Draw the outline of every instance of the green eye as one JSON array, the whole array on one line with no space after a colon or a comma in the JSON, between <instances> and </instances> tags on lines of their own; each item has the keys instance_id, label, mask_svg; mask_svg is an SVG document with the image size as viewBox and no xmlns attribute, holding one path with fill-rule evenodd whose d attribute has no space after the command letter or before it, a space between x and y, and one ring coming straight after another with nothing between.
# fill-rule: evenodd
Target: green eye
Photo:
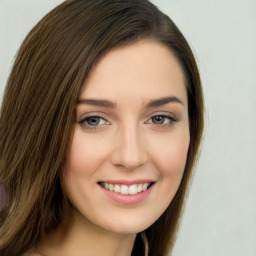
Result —
<instances>
[{"instance_id":1,"label":"green eye","mask_svg":"<svg viewBox=\"0 0 256 256\"><path fill-rule=\"evenodd\" d=\"M84 118L78 122L81 126L89 128L94 128L99 127L103 125L110 124L109 122L108 122L103 118L99 116L89 116Z\"/></svg>"},{"instance_id":2,"label":"green eye","mask_svg":"<svg viewBox=\"0 0 256 256\"><path fill-rule=\"evenodd\" d=\"M90 117L86 118L86 123L91 126L95 126L99 125L102 118L98 117Z\"/></svg>"}]
</instances>

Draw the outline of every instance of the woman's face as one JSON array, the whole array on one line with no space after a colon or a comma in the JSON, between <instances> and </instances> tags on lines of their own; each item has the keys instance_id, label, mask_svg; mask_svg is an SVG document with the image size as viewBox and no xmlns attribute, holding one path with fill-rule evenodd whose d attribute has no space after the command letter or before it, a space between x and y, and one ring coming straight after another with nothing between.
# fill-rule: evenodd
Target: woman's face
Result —
<instances>
[{"instance_id":1,"label":"woman's face","mask_svg":"<svg viewBox=\"0 0 256 256\"><path fill-rule=\"evenodd\" d=\"M180 65L169 49L161 44L151 41L141 41L109 51L92 70L82 89L77 107L77 120L65 171L65 184L68 197L72 203L76 212L83 220L106 230L118 233L136 233L145 229L155 222L166 209L172 200L179 186L184 170L190 140L189 131L188 106L185 84L185 79Z\"/></svg>"}]
</instances>

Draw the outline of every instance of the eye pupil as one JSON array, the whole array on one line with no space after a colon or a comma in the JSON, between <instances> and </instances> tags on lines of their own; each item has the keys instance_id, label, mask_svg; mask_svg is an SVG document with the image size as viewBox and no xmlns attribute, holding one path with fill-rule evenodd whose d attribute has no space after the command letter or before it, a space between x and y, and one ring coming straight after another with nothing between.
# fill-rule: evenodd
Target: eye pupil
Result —
<instances>
[{"instance_id":1,"label":"eye pupil","mask_svg":"<svg viewBox=\"0 0 256 256\"><path fill-rule=\"evenodd\" d=\"M163 116L156 116L152 118L153 123L158 124L163 124L165 119Z\"/></svg>"},{"instance_id":2,"label":"eye pupil","mask_svg":"<svg viewBox=\"0 0 256 256\"><path fill-rule=\"evenodd\" d=\"M90 125L95 126L99 124L100 122L100 118L98 117L90 117L87 119L87 123Z\"/></svg>"}]
</instances>

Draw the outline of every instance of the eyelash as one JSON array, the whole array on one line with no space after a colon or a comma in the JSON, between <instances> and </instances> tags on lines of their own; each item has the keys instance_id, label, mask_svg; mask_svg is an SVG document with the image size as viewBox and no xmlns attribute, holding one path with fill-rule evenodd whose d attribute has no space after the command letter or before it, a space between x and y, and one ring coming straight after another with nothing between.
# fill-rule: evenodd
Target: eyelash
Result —
<instances>
[{"instance_id":1,"label":"eyelash","mask_svg":"<svg viewBox=\"0 0 256 256\"><path fill-rule=\"evenodd\" d=\"M81 119L81 120L78 121L78 124L88 129L98 129L102 127L100 126L108 125L111 123L106 120L106 119L101 116L97 115L92 115ZM103 119L103 122L105 122L105 124L101 124L91 125L87 122L91 119L94 119L92 118L96 119L100 119L99 123L100 122L101 123Z\"/></svg>"},{"instance_id":2,"label":"eyelash","mask_svg":"<svg viewBox=\"0 0 256 256\"><path fill-rule=\"evenodd\" d=\"M81 119L81 120L78 121L78 124L85 128L90 129L97 129L102 128L102 126L108 125L112 124L103 117L98 115L92 115ZM151 117L150 117L149 121L145 122L148 124L151 124L159 128L165 127L169 127L173 125L178 120L171 116L164 115L158 114L160 115L155 115ZM97 122L96 125L92 125L88 123L90 119L100 119L98 124ZM163 123L158 123L160 124L153 123L153 119L157 119L155 118L164 118L164 119ZM104 124L100 124L103 122L104 122Z\"/></svg>"},{"instance_id":3,"label":"eyelash","mask_svg":"<svg viewBox=\"0 0 256 256\"><path fill-rule=\"evenodd\" d=\"M147 122L156 126L160 128L163 127L167 127L171 126L176 122L178 121L173 117L171 116L164 115L158 114L160 115L156 115L152 116L149 120L151 120ZM158 123L160 124L153 123L152 119L156 118L154 119L158 118L162 118L164 119L163 123Z\"/></svg>"}]
</instances>

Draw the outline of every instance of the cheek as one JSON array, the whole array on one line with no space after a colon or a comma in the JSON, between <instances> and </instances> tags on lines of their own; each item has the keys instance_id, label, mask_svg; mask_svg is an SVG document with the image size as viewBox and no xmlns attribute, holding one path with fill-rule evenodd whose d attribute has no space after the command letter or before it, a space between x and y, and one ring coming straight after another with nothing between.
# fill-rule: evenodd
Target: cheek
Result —
<instances>
[{"instance_id":1,"label":"cheek","mask_svg":"<svg viewBox=\"0 0 256 256\"><path fill-rule=\"evenodd\" d=\"M163 166L162 170L164 175L178 175L178 176L182 175L186 164L187 155L189 144L190 143L184 143L183 145L181 144L175 145L175 147L170 147L165 150L161 157L162 166Z\"/></svg>"},{"instance_id":2,"label":"cheek","mask_svg":"<svg viewBox=\"0 0 256 256\"><path fill-rule=\"evenodd\" d=\"M101 159L103 158L99 147L95 141L88 136L85 138L84 134L77 129L75 132L69 152L67 156L67 160L66 167L64 171L64 185L66 193L69 199L75 207L79 209L83 209L82 201L89 201L90 197L87 196L90 195L90 188L92 184L95 184L95 173L98 168L102 162Z\"/></svg>"},{"instance_id":3,"label":"cheek","mask_svg":"<svg viewBox=\"0 0 256 256\"><path fill-rule=\"evenodd\" d=\"M154 152L151 153L152 159L154 165L157 169L159 174L159 181L156 185L156 190L157 192L154 197L154 201L156 202L152 211L155 211L155 216L158 217L165 211L170 204L174 197L178 189L183 176L184 170L186 164L188 148L189 148L189 137L186 133L181 136L169 136L169 138L165 137L165 140L159 139L157 143L155 142ZM161 200L158 199L161 198Z\"/></svg>"},{"instance_id":4,"label":"cheek","mask_svg":"<svg viewBox=\"0 0 256 256\"><path fill-rule=\"evenodd\" d=\"M84 176L92 174L102 163L106 157L106 151L102 145L99 140L91 139L89 136L85 137L82 133L76 132L74 136L67 160L67 169L70 174L79 175Z\"/></svg>"},{"instance_id":5,"label":"cheek","mask_svg":"<svg viewBox=\"0 0 256 256\"><path fill-rule=\"evenodd\" d=\"M189 142L190 142L188 133L182 133L179 137L177 133L176 136L170 136L169 139L164 140L160 141L154 149L154 161L155 165L159 171L160 179L159 193L164 200L162 200L163 212L167 208L177 191L183 176L186 163L188 150L189 146Z\"/></svg>"},{"instance_id":6,"label":"cheek","mask_svg":"<svg viewBox=\"0 0 256 256\"><path fill-rule=\"evenodd\" d=\"M154 148L154 153L150 154L154 157L154 161L160 172L162 176L167 176L171 178L177 177L179 180L182 177L186 163L188 150L190 141L188 133L183 133L175 136L171 136L162 140L159 140L157 144Z\"/></svg>"}]
</instances>

